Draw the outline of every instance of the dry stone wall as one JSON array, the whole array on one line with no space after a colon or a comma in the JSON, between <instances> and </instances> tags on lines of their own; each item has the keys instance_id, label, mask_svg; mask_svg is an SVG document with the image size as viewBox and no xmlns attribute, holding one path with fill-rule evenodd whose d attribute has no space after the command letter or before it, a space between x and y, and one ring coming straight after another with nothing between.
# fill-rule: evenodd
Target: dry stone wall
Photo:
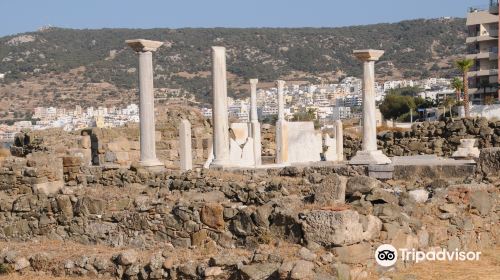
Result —
<instances>
[{"instance_id":1,"label":"dry stone wall","mask_svg":"<svg viewBox=\"0 0 500 280\"><path fill-rule=\"evenodd\" d=\"M230 173L210 170L183 173L169 172L154 173L135 165L130 168L83 165L74 158L62 159L65 180L72 183L53 193L38 192L30 187L25 173L30 167L27 159L14 158L3 164L0 182L15 182L2 184L0 189L0 239L6 241L26 241L43 238L72 242L88 246L98 244L122 251L107 257L87 254L55 262L48 272L60 275L106 275L124 279L198 279L214 274L220 279L305 279L322 276L357 275L373 266L372 252L380 243L390 243L398 248L405 247L427 249L438 247L451 249L478 250L490 248L500 242L498 181L487 182L469 178L465 180L449 180L422 178L410 183L403 181L381 181L362 175L365 171L359 167L291 167L263 172ZM19 271L45 271L40 261L51 260L51 256L40 256L35 252L22 254L15 251L0 251L0 263L6 268ZM183 262L174 260L183 249L203 257ZM47 170L43 162L33 165L41 168L39 174L48 178L55 175ZM138 258L138 251L164 249L146 258ZM286 254L271 248L297 248ZM334 192L331 201L322 196Z\"/></svg>"},{"instance_id":2,"label":"dry stone wall","mask_svg":"<svg viewBox=\"0 0 500 280\"><path fill-rule=\"evenodd\" d=\"M432 122L425 122L413 125L410 131L386 131L378 133L377 137L378 148L382 150L387 156L403 156L425 154L434 154L449 157L455 152L460 144L460 139L469 138L473 138L477 139L477 145L480 149L494 147L500 147L500 121L489 121L485 118L479 118L475 119L461 119L455 120L447 119L446 121ZM348 134L344 136L344 152L349 160L361 147L361 140L357 137Z\"/></svg>"}]
</instances>

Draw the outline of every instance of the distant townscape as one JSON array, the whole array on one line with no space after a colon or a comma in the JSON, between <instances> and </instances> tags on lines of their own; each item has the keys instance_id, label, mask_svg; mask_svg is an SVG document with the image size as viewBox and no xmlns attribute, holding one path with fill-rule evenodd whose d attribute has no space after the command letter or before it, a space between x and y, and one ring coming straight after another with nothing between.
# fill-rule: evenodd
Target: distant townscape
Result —
<instances>
[{"instance_id":1,"label":"distant townscape","mask_svg":"<svg viewBox=\"0 0 500 280\"><path fill-rule=\"evenodd\" d=\"M301 85L292 83L286 86L284 92L286 104L285 109L285 115L287 119L292 119L296 114L313 112L314 118L326 123L329 121L342 120L361 117L362 95L362 79L355 77L347 77L337 84L315 84ZM83 108L78 105L72 109L53 107L36 107L33 112L32 120L17 121L10 125L0 125L0 142L13 142L16 133L24 129L39 130L51 128L61 128L66 131L73 131L91 127L106 128L119 127L131 122L139 123L139 107L135 104L131 104L123 108L109 107L91 107ZM422 90L416 94L421 98L435 102L439 102L454 95L454 90L450 87L451 80L442 78L431 78L423 80L396 80L376 84L376 101L381 102L390 90L406 88L418 88ZM278 108L276 98L277 88L273 87L268 89L257 89L258 115L260 119L272 118L278 114ZM250 107L250 98L240 99L228 98L228 106L229 116L241 122L249 121ZM207 107L201 107L202 114L207 118L212 118L212 109ZM174 98L176 102L183 102L178 98Z\"/></svg>"}]
</instances>

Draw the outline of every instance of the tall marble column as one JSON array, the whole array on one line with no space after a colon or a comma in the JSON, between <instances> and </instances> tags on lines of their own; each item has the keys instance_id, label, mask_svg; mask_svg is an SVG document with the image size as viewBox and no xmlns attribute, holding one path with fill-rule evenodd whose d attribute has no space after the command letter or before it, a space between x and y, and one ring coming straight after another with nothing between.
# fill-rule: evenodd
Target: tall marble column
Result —
<instances>
[{"instance_id":1,"label":"tall marble column","mask_svg":"<svg viewBox=\"0 0 500 280\"><path fill-rule=\"evenodd\" d=\"M180 170L183 171L192 170L192 144L191 127L191 123L187 119L182 119L179 128L179 144L180 148L179 152L180 156Z\"/></svg>"},{"instance_id":2,"label":"tall marble column","mask_svg":"<svg viewBox=\"0 0 500 280\"><path fill-rule=\"evenodd\" d=\"M278 119L276 125L276 163L283 164L288 162L288 126L284 116L284 95L283 91L284 89L285 81L279 80L275 82L277 87Z\"/></svg>"},{"instance_id":3,"label":"tall marble column","mask_svg":"<svg viewBox=\"0 0 500 280\"><path fill-rule=\"evenodd\" d=\"M213 110L212 114L213 128L213 147L214 159L212 164L219 166L228 164L230 159L229 152L229 124L228 117L227 94L226 62L225 47L215 46L212 49L212 68L213 90Z\"/></svg>"},{"instance_id":4,"label":"tall marble column","mask_svg":"<svg viewBox=\"0 0 500 280\"><path fill-rule=\"evenodd\" d=\"M256 91L257 89L258 79L250 79L250 91L251 95L250 100L250 115L251 137L253 138L253 142L254 162L255 166L259 166L262 164L261 155L261 138L260 123L258 122L257 101Z\"/></svg>"},{"instance_id":5,"label":"tall marble column","mask_svg":"<svg viewBox=\"0 0 500 280\"><path fill-rule=\"evenodd\" d=\"M139 84L140 106L140 164L147 167L160 166L165 165L157 159L156 154L155 141L154 98L152 52L156 51L163 43L162 42L140 39L126 40L126 42L139 56Z\"/></svg>"},{"instance_id":6,"label":"tall marble column","mask_svg":"<svg viewBox=\"0 0 500 280\"><path fill-rule=\"evenodd\" d=\"M344 160L343 147L343 125L341 120L336 120L335 125L335 131L336 147L337 159L338 161L342 161Z\"/></svg>"},{"instance_id":7,"label":"tall marble column","mask_svg":"<svg viewBox=\"0 0 500 280\"><path fill-rule=\"evenodd\" d=\"M355 156L351 159L350 164L387 164L391 163L390 159L379 150L377 150L376 125L375 87L375 74L374 70L375 64L384 53L384 51L368 49L369 50L356 50L353 52L356 57L363 62L364 75L363 82L363 133L362 150L357 152Z\"/></svg>"},{"instance_id":8,"label":"tall marble column","mask_svg":"<svg viewBox=\"0 0 500 280\"><path fill-rule=\"evenodd\" d=\"M277 95L278 95L277 99L278 107L278 120L284 120L284 92L283 94L284 89L285 81L281 80L277 80L279 81L276 81L277 91Z\"/></svg>"}]
</instances>

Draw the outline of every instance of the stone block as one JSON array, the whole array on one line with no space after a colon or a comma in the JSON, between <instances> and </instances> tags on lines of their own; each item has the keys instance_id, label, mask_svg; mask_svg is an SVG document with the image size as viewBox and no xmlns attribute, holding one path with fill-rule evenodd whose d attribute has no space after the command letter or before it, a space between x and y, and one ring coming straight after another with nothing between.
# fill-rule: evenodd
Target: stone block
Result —
<instances>
[{"instance_id":1,"label":"stone block","mask_svg":"<svg viewBox=\"0 0 500 280\"><path fill-rule=\"evenodd\" d=\"M303 229L305 238L308 242L314 242L326 247L349 245L363 241L363 227L359 220L360 220L359 214L355 211L349 210L340 211L336 212L332 211L315 210L305 214L303 225Z\"/></svg>"},{"instance_id":2,"label":"stone block","mask_svg":"<svg viewBox=\"0 0 500 280\"><path fill-rule=\"evenodd\" d=\"M212 228L217 229L223 229L225 225L225 223L223 217L223 213L224 209L221 204L211 203L207 203L202 207L201 212L201 221L206 225Z\"/></svg>"},{"instance_id":3,"label":"stone block","mask_svg":"<svg viewBox=\"0 0 500 280\"><path fill-rule=\"evenodd\" d=\"M64 181L60 180L62 181L56 181L41 183L32 185L32 188L34 193L40 193L48 195L51 194L55 194L59 192L64 186Z\"/></svg>"},{"instance_id":4,"label":"stone block","mask_svg":"<svg viewBox=\"0 0 500 280\"><path fill-rule=\"evenodd\" d=\"M334 249L334 253L337 255L340 262L350 264L365 264L371 259L373 259L373 255L374 253L369 243L361 243L348 246L338 247Z\"/></svg>"},{"instance_id":5,"label":"stone block","mask_svg":"<svg viewBox=\"0 0 500 280\"><path fill-rule=\"evenodd\" d=\"M325 177L321 183L316 184L313 186L314 192L314 199L316 203L324 204L343 203L345 202L345 195L347 180L347 178L343 177L334 174Z\"/></svg>"},{"instance_id":6,"label":"stone block","mask_svg":"<svg viewBox=\"0 0 500 280\"><path fill-rule=\"evenodd\" d=\"M63 166L66 167L81 166L82 164L82 158L77 156L67 156L63 157Z\"/></svg>"}]
</instances>

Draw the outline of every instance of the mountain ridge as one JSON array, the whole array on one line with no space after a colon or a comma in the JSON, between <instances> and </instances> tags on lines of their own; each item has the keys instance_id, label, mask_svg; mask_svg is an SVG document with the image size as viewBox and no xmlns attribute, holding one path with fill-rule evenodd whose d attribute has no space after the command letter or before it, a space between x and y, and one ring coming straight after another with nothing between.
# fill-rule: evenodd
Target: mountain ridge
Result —
<instances>
[{"instance_id":1,"label":"mountain ridge","mask_svg":"<svg viewBox=\"0 0 500 280\"><path fill-rule=\"evenodd\" d=\"M84 98L86 91L84 84L111 84L118 93L132 91L137 87L137 59L125 43L126 39L142 38L163 41L164 45L153 55L155 71L155 87L167 89L181 96L187 96L203 103L210 102L210 46L221 45L227 47L227 66L229 74L229 93L237 98L247 93L246 82L249 78L257 78L266 83L279 78L316 82L334 82L346 75L361 76L361 66L352 55L352 49L378 48L386 51L377 66L378 79L398 78L447 77L455 75L453 60L465 53L465 20L461 18L446 19L420 19L389 23L329 28L194 28L172 29L164 28L142 29L113 28L97 29L66 29L53 27L42 31L17 34L0 38L0 73L7 73L0 89L0 93L6 89L16 97L29 98L34 96L17 89L26 81L46 80L51 76L53 86L47 86L40 90L53 93L64 86L56 76L64 76L74 69L85 69L77 76L81 83L66 79L65 84L76 84L79 89L70 98ZM4 111L8 109L4 103L0 103L0 110ZM87 100L89 105L100 103ZM56 102L64 107L66 102ZM132 94L128 101L135 99ZM107 97L105 90L101 96Z\"/></svg>"}]
</instances>

